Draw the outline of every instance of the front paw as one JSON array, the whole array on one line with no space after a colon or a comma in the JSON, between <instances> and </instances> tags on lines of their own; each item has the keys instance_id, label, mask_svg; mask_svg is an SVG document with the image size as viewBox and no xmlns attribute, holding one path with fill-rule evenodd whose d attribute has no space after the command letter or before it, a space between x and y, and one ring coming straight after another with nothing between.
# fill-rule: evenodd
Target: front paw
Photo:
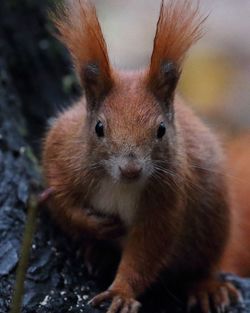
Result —
<instances>
[{"instance_id":1,"label":"front paw","mask_svg":"<svg viewBox=\"0 0 250 313\"><path fill-rule=\"evenodd\" d=\"M89 211L87 216L89 228L90 228L92 233L93 237L99 240L112 240L117 239L125 235L126 234L126 230L123 224L120 220L121 219L111 216L103 216L92 211Z\"/></svg>"},{"instance_id":2,"label":"front paw","mask_svg":"<svg viewBox=\"0 0 250 313\"><path fill-rule=\"evenodd\" d=\"M113 290L108 290L106 291L101 293L94 297L90 302L94 307L99 305L106 301L111 301L111 304L107 312L108 313L119 313L117 312L124 313L138 313L141 306L140 302L132 298L120 293Z\"/></svg>"},{"instance_id":3,"label":"front paw","mask_svg":"<svg viewBox=\"0 0 250 313\"><path fill-rule=\"evenodd\" d=\"M194 307L199 307L202 313L209 313L214 311L222 313L227 312L229 307L233 304L240 302L242 299L241 293L230 283L221 281L214 279L209 279L194 286L189 293L188 302L188 312L192 311Z\"/></svg>"}]
</instances>

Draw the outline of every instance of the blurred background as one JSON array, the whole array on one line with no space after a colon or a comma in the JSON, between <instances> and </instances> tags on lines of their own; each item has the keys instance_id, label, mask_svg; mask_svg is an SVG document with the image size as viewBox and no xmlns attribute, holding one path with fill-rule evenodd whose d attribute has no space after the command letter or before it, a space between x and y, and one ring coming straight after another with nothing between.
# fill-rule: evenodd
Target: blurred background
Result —
<instances>
[{"instance_id":1,"label":"blurred background","mask_svg":"<svg viewBox=\"0 0 250 313\"><path fill-rule=\"evenodd\" d=\"M200 0L201 11L204 16L209 15L204 26L204 36L191 50L186 60L182 78L179 87L180 92L198 112L211 122L218 129L226 134L238 133L250 128L250 42L249 38L250 26L250 0ZM123 68L136 69L148 65L152 49L153 41L161 0L95 0L102 26L108 45L111 59L116 66Z\"/></svg>"}]
</instances>

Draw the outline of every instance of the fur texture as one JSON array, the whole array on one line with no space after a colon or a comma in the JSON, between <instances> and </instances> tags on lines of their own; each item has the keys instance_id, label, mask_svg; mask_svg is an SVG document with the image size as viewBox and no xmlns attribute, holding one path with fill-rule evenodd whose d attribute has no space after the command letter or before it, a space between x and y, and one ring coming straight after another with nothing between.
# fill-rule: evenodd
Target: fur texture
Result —
<instances>
[{"instance_id":1,"label":"fur texture","mask_svg":"<svg viewBox=\"0 0 250 313\"><path fill-rule=\"evenodd\" d=\"M229 143L227 149L228 155L227 166L228 168L227 175L230 191L230 205L233 217L232 220L232 227L230 239L228 243L227 248L223 257L221 268L227 272L232 272L243 277L244 276L250 276L250 253L249 249L250 227L250 169L249 165L250 157L250 133L238 137Z\"/></svg>"},{"instance_id":2,"label":"fur texture","mask_svg":"<svg viewBox=\"0 0 250 313\"><path fill-rule=\"evenodd\" d=\"M191 1L185 0L181 0L177 1L171 0L169 1L162 1L161 6L159 19L157 25L156 35L155 35L153 51L151 59L150 73L154 76L161 66L161 62L168 61L173 62L179 66L181 66L184 58L189 49L202 35L202 30L201 26L205 19L201 17L197 1L196 7Z\"/></svg>"},{"instance_id":3,"label":"fur texture","mask_svg":"<svg viewBox=\"0 0 250 313\"><path fill-rule=\"evenodd\" d=\"M90 1L84 0L66 0L65 3L58 7L56 14L51 14L53 20L59 32L59 38L67 47L71 54L78 73L80 74L84 66L94 61L98 61L102 66L104 72L107 77L110 75L110 67L106 44L104 40L94 5Z\"/></svg>"},{"instance_id":4,"label":"fur texture","mask_svg":"<svg viewBox=\"0 0 250 313\"><path fill-rule=\"evenodd\" d=\"M87 95L59 116L45 138L43 153L43 166L48 185L54 190L50 202L51 213L62 227L71 234L77 237L88 236L91 240L117 238L122 224L126 229L122 235L121 260L114 282L107 291L95 297L92 303L96 305L108 299L113 299L109 313L122 312L136 313L140 307L136 298L155 282L163 270L168 270L189 284L188 295L191 304L199 304L204 313L210 311L209 296L217 307L229 305L223 296L237 298L238 294L235 288L229 284L220 281L217 275L221 260L229 235L231 222L228 195L224 172L225 161L216 137L175 94L182 61L189 47L199 38L201 21L196 10L192 8L191 2L185 0L162 2L150 67L143 71L123 72L112 69L109 63L105 44L93 6L86 0L69 1L57 15L56 24L60 31L61 37L73 56L77 72L81 79ZM131 180L123 175L124 169L141 168L137 176ZM111 217L116 219L116 223L109 222ZM104 217L96 216L101 212Z\"/></svg>"}]
</instances>

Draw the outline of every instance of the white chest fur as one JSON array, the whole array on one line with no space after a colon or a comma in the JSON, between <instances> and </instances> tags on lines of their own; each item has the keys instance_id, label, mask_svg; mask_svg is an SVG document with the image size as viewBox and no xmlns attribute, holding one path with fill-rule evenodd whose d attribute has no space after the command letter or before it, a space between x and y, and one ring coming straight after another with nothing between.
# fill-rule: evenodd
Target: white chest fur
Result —
<instances>
[{"instance_id":1,"label":"white chest fur","mask_svg":"<svg viewBox=\"0 0 250 313\"><path fill-rule=\"evenodd\" d=\"M104 179L101 182L99 187L97 191L90 201L93 208L103 213L112 214L118 215L125 224L129 226L133 223L138 205L138 202L140 194L140 188L131 184L115 184L108 180Z\"/></svg>"}]
</instances>

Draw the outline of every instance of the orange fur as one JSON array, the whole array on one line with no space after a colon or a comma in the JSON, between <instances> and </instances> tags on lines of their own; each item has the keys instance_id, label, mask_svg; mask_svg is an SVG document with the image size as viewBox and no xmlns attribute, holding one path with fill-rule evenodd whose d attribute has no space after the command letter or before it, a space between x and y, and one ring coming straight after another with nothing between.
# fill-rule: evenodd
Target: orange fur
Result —
<instances>
[{"instance_id":1,"label":"orange fur","mask_svg":"<svg viewBox=\"0 0 250 313\"><path fill-rule=\"evenodd\" d=\"M250 159L250 133L241 136L230 142L227 149L228 155L228 160L227 164L228 168L228 177L231 196L231 207L233 216L231 236L224 256L222 260L222 269L228 272L232 272L241 276L250 276L250 252L249 248L250 244L249 240L250 238L250 169L249 165Z\"/></svg>"},{"instance_id":2,"label":"orange fur","mask_svg":"<svg viewBox=\"0 0 250 313\"><path fill-rule=\"evenodd\" d=\"M122 256L114 282L107 291L95 297L92 303L96 305L108 299L113 300L108 313L124 312L137 313L140 306L136 299L155 282L164 270L174 273L177 278L189 284L188 297L203 306L211 296L215 306L227 306L220 294L221 290L228 293L228 298L238 296L236 289L229 284L220 281L217 274L222 256L229 237L231 221L223 155L216 137L174 93L179 78L181 63L188 49L199 38L201 20L196 9L192 9L190 0L171 1L168 5L163 1L149 70L129 72L118 71L110 67L105 44L93 6L86 0L69 1L55 20L63 40L70 50L87 95L58 116L46 137L43 152L43 166L46 179L54 194L50 198L50 211L62 228L75 236L85 235L93 240L114 238L120 248ZM123 177L121 169L126 166L130 168L136 164L141 170L136 179L128 181ZM125 228L125 232L117 236L122 224ZM210 308L206 305L202 312L209 312ZM105 219L97 216L100 212L105 215ZM116 217L115 224L109 219Z\"/></svg>"},{"instance_id":3,"label":"orange fur","mask_svg":"<svg viewBox=\"0 0 250 313\"><path fill-rule=\"evenodd\" d=\"M64 5L59 6L56 14L52 14L52 18L59 32L59 39L66 45L72 56L78 76L81 78L83 68L94 62L98 62L102 68L104 77L109 78L111 77L111 72L108 54L105 40L104 39L96 13L96 10L93 4L87 0L66 0Z\"/></svg>"},{"instance_id":4,"label":"orange fur","mask_svg":"<svg viewBox=\"0 0 250 313\"><path fill-rule=\"evenodd\" d=\"M150 76L154 76L159 69L162 61L171 61L180 66L186 53L193 44L201 37L202 33L201 26L204 21L199 14L198 5L195 8L191 2L192 1L184 0L177 1L171 0L166 3L166 1L162 1L159 19L157 25L156 35L155 35L153 51L151 58Z\"/></svg>"}]
</instances>

